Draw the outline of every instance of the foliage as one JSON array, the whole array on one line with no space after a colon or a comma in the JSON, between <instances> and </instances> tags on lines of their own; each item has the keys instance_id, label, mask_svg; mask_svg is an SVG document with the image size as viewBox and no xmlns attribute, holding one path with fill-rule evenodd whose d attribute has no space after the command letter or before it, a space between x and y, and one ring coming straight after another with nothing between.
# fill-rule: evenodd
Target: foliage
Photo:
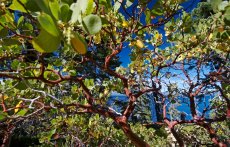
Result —
<instances>
[{"instance_id":1,"label":"foliage","mask_svg":"<svg viewBox=\"0 0 230 147\"><path fill-rule=\"evenodd\" d=\"M1 80L0 91L0 127L1 143L6 146L10 144L10 138L32 135L39 139L40 145L93 146L166 146L170 144L187 145L213 145L228 146L230 108L229 91L229 54L230 48L229 29L229 1L215 0L200 2L192 12L186 11L191 6L183 0L162 1L128 0L124 1L116 0L112 1L106 0L41 0L37 1L31 0L14 0L10 1L1 1L0 12L0 76ZM119 55L125 50L129 52L130 64L126 67L120 66ZM115 91L126 95L127 101L123 102L119 97L113 106L108 104ZM157 118L155 123L153 117Z\"/></svg>"}]
</instances>

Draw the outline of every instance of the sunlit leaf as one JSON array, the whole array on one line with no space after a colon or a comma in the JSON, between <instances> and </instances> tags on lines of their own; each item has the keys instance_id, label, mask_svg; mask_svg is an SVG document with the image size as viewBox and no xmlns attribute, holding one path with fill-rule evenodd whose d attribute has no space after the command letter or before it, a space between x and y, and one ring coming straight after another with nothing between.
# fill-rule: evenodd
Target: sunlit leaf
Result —
<instances>
[{"instance_id":1,"label":"sunlit leaf","mask_svg":"<svg viewBox=\"0 0 230 147\"><path fill-rule=\"evenodd\" d=\"M154 8L156 9L151 10L151 14L156 16L160 16L163 15L163 10L159 8Z\"/></svg>"},{"instance_id":2,"label":"sunlit leaf","mask_svg":"<svg viewBox=\"0 0 230 147\"><path fill-rule=\"evenodd\" d=\"M81 10L79 9L80 7L78 3L73 3L70 7L70 8L73 12L71 17L71 21L72 23L76 23L77 21L80 22L81 22Z\"/></svg>"},{"instance_id":3,"label":"sunlit leaf","mask_svg":"<svg viewBox=\"0 0 230 147\"><path fill-rule=\"evenodd\" d=\"M218 11L218 8L219 4L223 1L221 0L210 0L213 10L216 12Z\"/></svg>"},{"instance_id":4,"label":"sunlit leaf","mask_svg":"<svg viewBox=\"0 0 230 147\"><path fill-rule=\"evenodd\" d=\"M48 137L51 138L53 134L54 135L56 131L56 129L52 129L54 130L49 131Z\"/></svg>"},{"instance_id":5,"label":"sunlit leaf","mask_svg":"<svg viewBox=\"0 0 230 147\"><path fill-rule=\"evenodd\" d=\"M83 1L88 1L87 7L84 13L86 15L88 15L92 13L93 11L94 5L94 1L92 0L85 0Z\"/></svg>"},{"instance_id":6,"label":"sunlit leaf","mask_svg":"<svg viewBox=\"0 0 230 147\"><path fill-rule=\"evenodd\" d=\"M151 21L151 15L150 10L148 10L145 12L146 16L145 19L147 24L149 24Z\"/></svg>"},{"instance_id":7,"label":"sunlit leaf","mask_svg":"<svg viewBox=\"0 0 230 147\"><path fill-rule=\"evenodd\" d=\"M24 16L22 16L18 19L17 26L23 25L22 24L24 20Z\"/></svg>"},{"instance_id":8,"label":"sunlit leaf","mask_svg":"<svg viewBox=\"0 0 230 147\"><path fill-rule=\"evenodd\" d=\"M225 9L229 4L229 2L227 1L222 1L218 6L218 8L220 11L224 11Z\"/></svg>"},{"instance_id":9,"label":"sunlit leaf","mask_svg":"<svg viewBox=\"0 0 230 147\"><path fill-rule=\"evenodd\" d=\"M117 11L118 11L121 6L121 1L119 0L116 2L115 2L114 6L114 10Z\"/></svg>"},{"instance_id":10,"label":"sunlit leaf","mask_svg":"<svg viewBox=\"0 0 230 147\"><path fill-rule=\"evenodd\" d=\"M76 34L71 38L71 44L74 50L81 54L85 54L87 51L87 45L85 41L80 35Z\"/></svg>"},{"instance_id":11,"label":"sunlit leaf","mask_svg":"<svg viewBox=\"0 0 230 147\"><path fill-rule=\"evenodd\" d=\"M128 22L127 21L123 21L122 23L122 27L127 28L128 26Z\"/></svg>"},{"instance_id":12,"label":"sunlit leaf","mask_svg":"<svg viewBox=\"0 0 230 147\"><path fill-rule=\"evenodd\" d=\"M58 0L51 0L53 1L49 1L49 7L51 12L53 16L56 20L60 20L59 19L60 10Z\"/></svg>"},{"instance_id":13,"label":"sunlit leaf","mask_svg":"<svg viewBox=\"0 0 230 147\"><path fill-rule=\"evenodd\" d=\"M17 115L21 116L25 116L25 115L28 111L28 109L23 109L19 111L18 111Z\"/></svg>"},{"instance_id":14,"label":"sunlit leaf","mask_svg":"<svg viewBox=\"0 0 230 147\"><path fill-rule=\"evenodd\" d=\"M9 8L13 10L17 10L21 12L27 12L23 5L22 4L25 4L26 0L21 0L22 3L21 5L18 1L19 0L13 0L13 1Z\"/></svg>"},{"instance_id":15,"label":"sunlit leaf","mask_svg":"<svg viewBox=\"0 0 230 147\"><path fill-rule=\"evenodd\" d=\"M97 33L94 37L94 41L96 44L100 44L101 42L101 37L100 33Z\"/></svg>"},{"instance_id":16,"label":"sunlit leaf","mask_svg":"<svg viewBox=\"0 0 230 147\"><path fill-rule=\"evenodd\" d=\"M129 0L127 0L126 5L128 7L129 7L134 3Z\"/></svg>"},{"instance_id":17,"label":"sunlit leaf","mask_svg":"<svg viewBox=\"0 0 230 147\"><path fill-rule=\"evenodd\" d=\"M13 1L9 8L13 10L17 10L21 12L25 12L26 13L31 11L34 12L39 11L40 9L35 0L13 0ZM40 4L39 2L40 6L43 2L42 1L44 0L40 0Z\"/></svg>"},{"instance_id":18,"label":"sunlit leaf","mask_svg":"<svg viewBox=\"0 0 230 147\"><path fill-rule=\"evenodd\" d=\"M77 2L72 4L70 8L73 12L72 14L71 21L72 22L74 23L78 21L79 22L81 22L82 19L81 18L82 16L80 15L88 15L92 13L93 9L93 0L78 0Z\"/></svg>"},{"instance_id":19,"label":"sunlit leaf","mask_svg":"<svg viewBox=\"0 0 230 147\"><path fill-rule=\"evenodd\" d=\"M19 102L15 107L17 108L13 110L15 111L13 112L17 113L19 111L19 107L21 107L21 104L24 102L22 100L20 101Z\"/></svg>"},{"instance_id":20,"label":"sunlit leaf","mask_svg":"<svg viewBox=\"0 0 230 147\"><path fill-rule=\"evenodd\" d=\"M144 43L140 40L138 39L136 42L136 46L139 48L143 48L144 47Z\"/></svg>"}]
</instances>

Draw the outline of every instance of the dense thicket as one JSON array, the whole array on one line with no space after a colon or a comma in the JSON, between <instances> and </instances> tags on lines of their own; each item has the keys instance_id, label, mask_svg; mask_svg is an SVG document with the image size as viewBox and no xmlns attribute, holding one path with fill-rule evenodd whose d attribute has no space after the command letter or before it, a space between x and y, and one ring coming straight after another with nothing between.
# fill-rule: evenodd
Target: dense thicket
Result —
<instances>
[{"instance_id":1,"label":"dense thicket","mask_svg":"<svg viewBox=\"0 0 230 147\"><path fill-rule=\"evenodd\" d=\"M20 142L24 146L36 144L40 145L95 146L165 146L175 144L180 146L191 145L204 145L229 146L229 123L230 111L229 88L230 6L229 1L215 0L198 2L193 0L186 1L180 0L163 1L139 0L74 0L11 0L9 1L1 1L0 12L0 104L0 141L3 146L13 145ZM121 66L120 57L126 53L130 62L126 67Z\"/></svg>"}]
</instances>

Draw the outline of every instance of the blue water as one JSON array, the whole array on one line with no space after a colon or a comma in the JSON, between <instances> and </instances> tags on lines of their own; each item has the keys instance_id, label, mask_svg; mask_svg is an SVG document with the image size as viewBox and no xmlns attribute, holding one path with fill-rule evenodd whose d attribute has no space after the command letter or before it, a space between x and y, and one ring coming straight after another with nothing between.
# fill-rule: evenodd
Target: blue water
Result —
<instances>
[{"instance_id":1,"label":"blue water","mask_svg":"<svg viewBox=\"0 0 230 147\"><path fill-rule=\"evenodd\" d=\"M190 105L190 103L189 98L183 97L179 97L177 101L179 101L178 105L170 103L166 106L168 110L171 106L175 106L176 110L182 113L186 114L186 115L185 119L188 120L192 119L192 117L189 105ZM107 103L108 105L118 112L119 112L120 114L122 109L121 106L127 104L128 102L128 97L122 94L119 94L115 93L117 94L112 94ZM212 95L205 95L207 96L197 97L195 101L196 103L196 107L197 113L200 117L201 116L204 109L208 107L206 106L210 106L210 102L214 96ZM151 114L151 119L154 123L155 122L157 121L155 107L155 103L153 99L150 99L149 108L150 106ZM208 118L210 113L210 111L206 111L208 112L205 112L205 117ZM170 116L168 113L167 117L170 118Z\"/></svg>"}]
</instances>

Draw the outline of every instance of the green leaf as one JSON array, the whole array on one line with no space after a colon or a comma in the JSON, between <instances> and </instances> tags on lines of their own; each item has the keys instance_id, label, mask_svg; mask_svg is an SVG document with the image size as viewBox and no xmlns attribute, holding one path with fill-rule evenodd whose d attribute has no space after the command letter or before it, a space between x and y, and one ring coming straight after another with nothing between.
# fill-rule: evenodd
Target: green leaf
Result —
<instances>
[{"instance_id":1,"label":"green leaf","mask_svg":"<svg viewBox=\"0 0 230 147\"><path fill-rule=\"evenodd\" d=\"M76 71L74 70L69 70L70 75L72 76L76 76Z\"/></svg>"},{"instance_id":2,"label":"green leaf","mask_svg":"<svg viewBox=\"0 0 230 147\"><path fill-rule=\"evenodd\" d=\"M39 5L37 5L35 0L13 0L13 1L9 8L13 10L17 10L21 12L25 12L25 14L28 10L29 11L35 12L40 10L38 6Z\"/></svg>"},{"instance_id":3,"label":"green leaf","mask_svg":"<svg viewBox=\"0 0 230 147\"><path fill-rule=\"evenodd\" d=\"M24 20L24 16L22 16L18 19L17 26L21 26Z\"/></svg>"},{"instance_id":4,"label":"green leaf","mask_svg":"<svg viewBox=\"0 0 230 147\"><path fill-rule=\"evenodd\" d=\"M60 79L59 78L57 75L50 71L45 71L44 74L44 78L48 80L53 81Z\"/></svg>"},{"instance_id":5,"label":"green leaf","mask_svg":"<svg viewBox=\"0 0 230 147\"><path fill-rule=\"evenodd\" d=\"M56 59L58 60L54 61L54 66L62 66L62 60L60 59Z\"/></svg>"},{"instance_id":6,"label":"green leaf","mask_svg":"<svg viewBox=\"0 0 230 147\"><path fill-rule=\"evenodd\" d=\"M51 139L52 135L54 135L56 131L56 129L52 129L54 130L49 131L48 136L49 139Z\"/></svg>"},{"instance_id":7,"label":"green leaf","mask_svg":"<svg viewBox=\"0 0 230 147\"><path fill-rule=\"evenodd\" d=\"M21 12L27 12L26 9L23 6L26 3L27 0L21 0L22 4L19 3L18 0L13 0L13 1L9 8L12 10L17 10ZM22 5L23 4L23 5Z\"/></svg>"},{"instance_id":8,"label":"green leaf","mask_svg":"<svg viewBox=\"0 0 230 147\"><path fill-rule=\"evenodd\" d=\"M17 60L13 60L11 63L11 68L15 70L17 70L17 69L20 64L21 63Z\"/></svg>"},{"instance_id":9,"label":"green leaf","mask_svg":"<svg viewBox=\"0 0 230 147\"><path fill-rule=\"evenodd\" d=\"M94 79L86 79L85 78L84 83L86 86L87 87L95 86L94 85Z\"/></svg>"},{"instance_id":10,"label":"green leaf","mask_svg":"<svg viewBox=\"0 0 230 147\"><path fill-rule=\"evenodd\" d=\"M25 77L33 77L33 75L32 71L26 71L24 74Z\"/></svg>"},{"instance_id":11,"label":"green leaf","mask_svg":"<svg viewBox=\"0 0 230 147\"><path fill-rule=\"evenodd\" d=\"M45 13L51 15L51 13L49 7L49 0L37 0L35 1L41 10Z\"/></svg>"},{"instance_id":12,"label":"green leaf","mask_svg":"<svg viewBox=\"0 0 230 147\"><path fill-rule=\"evenodd\" d=\"M73 2L73 0L60 0L63 2L61 3L67 3L65 4L71 5Z\"/></svg>"},{"instance_id":13,"label":"green leaf","mask_svg":"<svg viewBox=\"0 0 230 147\"><path fill-rule=\"evenodd\" d=\"M10 27L15 28L15 27L14 23L13 25L14 19L13 13L11 13L8 11L4 14L5 20L6 23L7 21L10 26L7 27Z\"/></svg>"},{"instance_id":14,"label":"green leaf","mask_svg":"<svg viewBox=\"0 0 230 147\"><path fill-rule=\"evenodd\" d=\"M92 13L93 9L93 0L78 0L77 2L78 6L81 6L77 9L80 9L81 13L82 14L83 14L87 15Z\"/></svg>"},{"instance_id":15,"label":"green leaf","mask_svg":"<svg viewBox=\"0 0 230 147\"><path fill-rule=\"evenodd\" d=\"M70 7L70 8L73 12L71 17L71 21L72 23L76 23L77 21L80 22L81 22L81 10L79 9L80 7L78 3L73 3Z\"/></svg>"},{"instance_id":16,"label":"green leaf","mask_svg":"<svg viewBox=\"0 0 230 147\"><path fill-rule=\"evenodd\" d=\"M145 18L146 16L145 21L146 19L146 24L149 24L151 21L151 15L150 10L147 9L145 13L146 14Z\"/></svg>"},{"instance_id":17,"label":"green leaf","mask_svg":"<svg viewBox=\"0 0 230 147\"><path fill-rule=\"evenodd\" d=\"M0 38L5 38L8 34L8 30L3 28L4 29L0 29Z\"/></svg>"},{"instance_id":18,"label":"green leaf","mask_svg":"<svg viewBox=\"0 0 230 147\"><path fill-rule=\"evenodd\" d=\"M224 21L228 26L230 23L230 8L229 5L226 9L224 16Z\"/></svg>"},{"instance_id":19,"label":"green leaf","mask_svg":"<svg viewBox=\"0 0 230 147\"><path fill-rule=\"evenodd\" d=\"M218 8L219 4L223 1L221 0L210 0L210 2L214 12L218 12Z\"/></svg>"},{"instance_id":20,"label":"green leaf","mask_svg":"<svg viewBox=\"0 0 230 147\"><path fill-rule=\"evenodd\" d=\"M126 7L129 7L134 3L129 0L127 0L126 5Z\"/></svg>"},{"instance_id":21,"label":"green leaf","mask_svg":"<svg viewBox=\"0 0 230 147\"><path fill-rule=\"evenodd\" d=\"M114 11L118 11L121 5L121 1L119 0L117 2L116 1L114 5L113 8L114 6Z\"/></svg>"},{"instance_id":22,"label":"green leaf","mask_svg":"<svg viewBox=\"0 0 230 147\"><path fill-rule=\"evenodd\" d=\"M37 5L36 0L27 0L26 4L25 5L26 9L33 12L36 12L41 10L39 6Z\"/></svg>"},{"instance_id":23,"label":"green leaf","mask_svg":"<svg viewBox=\"0 0 230 147\"><path fill-rule=\"evenodd\" d=\"M94 1L92 0L88 0L88 5L84 14L87 15L91 14L93 11L94 5Z\"/></svg>"},{"instance_id":24,"label":"green leaf","mask_svg":"<svg viewBox=\"0 0 230 147\"><path fill-rule=\"evenodd\" d=\"M82 21L84 29L90 34L95 34L99 32L101 30L102 24L100 17L96 15L91 14L83 18L83 23Z\"/></svg>"},{"instance_id":25,"label":"green leaf","mask_svg":"<svg viewBox=\"0 0 230 147\"><path fill-rule=\"evenodd\" d=\"M49 1L49 7L51 12L53 16L56 20L59 20L59 15L60 11L59 4L57 0L51 0L53 1Z\"/></svg>"},{"instance_id":26,"label":"green leaf","mask_svg":"<svg viewBox=\"0 0 230 147\"><path fill-rule=\"evenodd\" d=\"M99 0L99 4L101 4L105 6L107 8L111 8L112 4L111 2L113 1L109 0Z\"/></svg>"},{"instance_id":27,"label":"green leaf","mask_svg":"<svg viewBox=\"0 0 230 147\"><path fill-rule=\"evenodd\" d=\"M78 21L79 22L81 22L82 18L81 20L81 15L87 15L92 13L93 9L93 0L78 0L77 2L72 4L70 8L73 12L72 14L71 21L72 22L74 23Z\"/></svg>"},{"instance_id":28,"label":"green leaf","mask_svg":"<svg viewBox=\"0 0 230 147\"><path fill-rule=\"evenodd\" d=\"M12 39L10 38L8 39L9 38L3 40L3 44L7 46L13 46L18 45L21 43L16 39Z\"/></svg>"},{"instance_id":29,"label":"green leaf","mask_svg":"<svg viewBox=\"0 0 230 147\"><path fill-rule=\"evenodd\" d=\"M24 116L28 111L28 109L24 109L20 110L17 114L17 115L22 116Z\"/></svg>"},{"instance_id":30,"label":"green leaf","mask_svg":"<svg viewBox=\"0 0 230 147\"><path fill-rule=\"evenodd\" d=\"M94 79L85 79L84 82L85 86L89 89L92 90L94 87Z\"/></svg>"},{"instance_id":31,"label":"green leaf","mask_svg":"<svg viewBox=\"0 0 230 147\"><path fill-rule=\"evenodd\" d=\"M13 0L13 1L9 8L13 10L17 10L21 12L25 12L26 14L27 10L30 11L35 12L40 10L38 5L37 5L35 0L20 0L20 1L21 3L18 2L19 0ZM42 2L39 2L40 6ZM41 1L43 0L38 0Z\"/></svg>"},{"instance_id":32,"label":"green leaf","mask_svg":"<svg viewBox=\"0 0 230 147\"><path fill-rule=\"evenodd\" d=\"M156 16L160 16L164 14L162 9L158 8L156 8L152 10L151 13Z\"/></svg>"},{"instance_id":33,"label":"green leaf","mask_svg":"<svg viewBox=\"0 0 230 147\"><path fill-rule=\"evenodd\" d=\"M22 81L18 82L18 83L15 87L16 89L23 90L27 89L27 87L25 83L23 82L25 81Z\"/></svg>"},{"instance_id":34,"label":"green leaf","mask_svg":"<svg viewBox=\"0 0 230 147\"><path fill-rule=\"evenodd\" d=\"M57 37L59 36L59 32L53 20L50 15L46 14L47 13L42 13L42 14L38 16L38 20L42 28L49 33L54 36Z\"/></svg>"},{"instance_id":35,"label":"green leaf","mask_svg":"<svg viewBox=\"0 0 230 147\"><path fill-rule=\"evenodd\" d=\"M5 112L0 111L0 121L2 121L7 117L7 113Z\"/></svg>"},{"instance_id":36,"label":"green leaf","mask_svg":"<svg viewBox=\"0 0 230 147\"><path fill-rule=\"evenodd\" d=\"M60 16L62 21L64 22L68 22L70 20L72 13L72 11L70 9L68 4L63 4L61 7L61 12Z\"/></svg>"},{"instance_id":37,"label":"green leaf","mask_svg":"<svg viewBox=\"0 0 230 147\"><path fill-rule=\"evenodd\" d=\"M225 7L227 7L229 3L228 1L223 1L218 5L218 9L221 11L224 11L225 9Z\"/></svg>"},{"instance_id":38,"label":"green leaf","mask_svg":"<svg viewBox=\"0 0 230 147\"><path fill-rule=\"evenodd\" d=\"M60 37L56 37L54 36L42 29L38 37L32 40L32 44L34 48L35 49L40 52L44 52L49 53L55 51L59 47L60 43Z\"/></svg>"},{"instance_id":39,"label":"green leaf","mask_svg":"<svg viewBox=\"0 0 230 147\"><path fill-rule=\"evenodd\" d=\"M71 36L71 44L74 50L81 54L85 54L87 51L87 44L83 38L79 35L78 34L74 34L72 38Z\"/></svg>"},{"instance_id":40,"label":"green leaf","mask_svg":"<svg viewBox=\"0 0 230 147\"><path fill-rule=\"evenodd\" d=\"M109 21L107 19L102 17L101 19L102 23L102 26L107 27L105 26L109 26Z\"/></svg>"}]
</instances>

